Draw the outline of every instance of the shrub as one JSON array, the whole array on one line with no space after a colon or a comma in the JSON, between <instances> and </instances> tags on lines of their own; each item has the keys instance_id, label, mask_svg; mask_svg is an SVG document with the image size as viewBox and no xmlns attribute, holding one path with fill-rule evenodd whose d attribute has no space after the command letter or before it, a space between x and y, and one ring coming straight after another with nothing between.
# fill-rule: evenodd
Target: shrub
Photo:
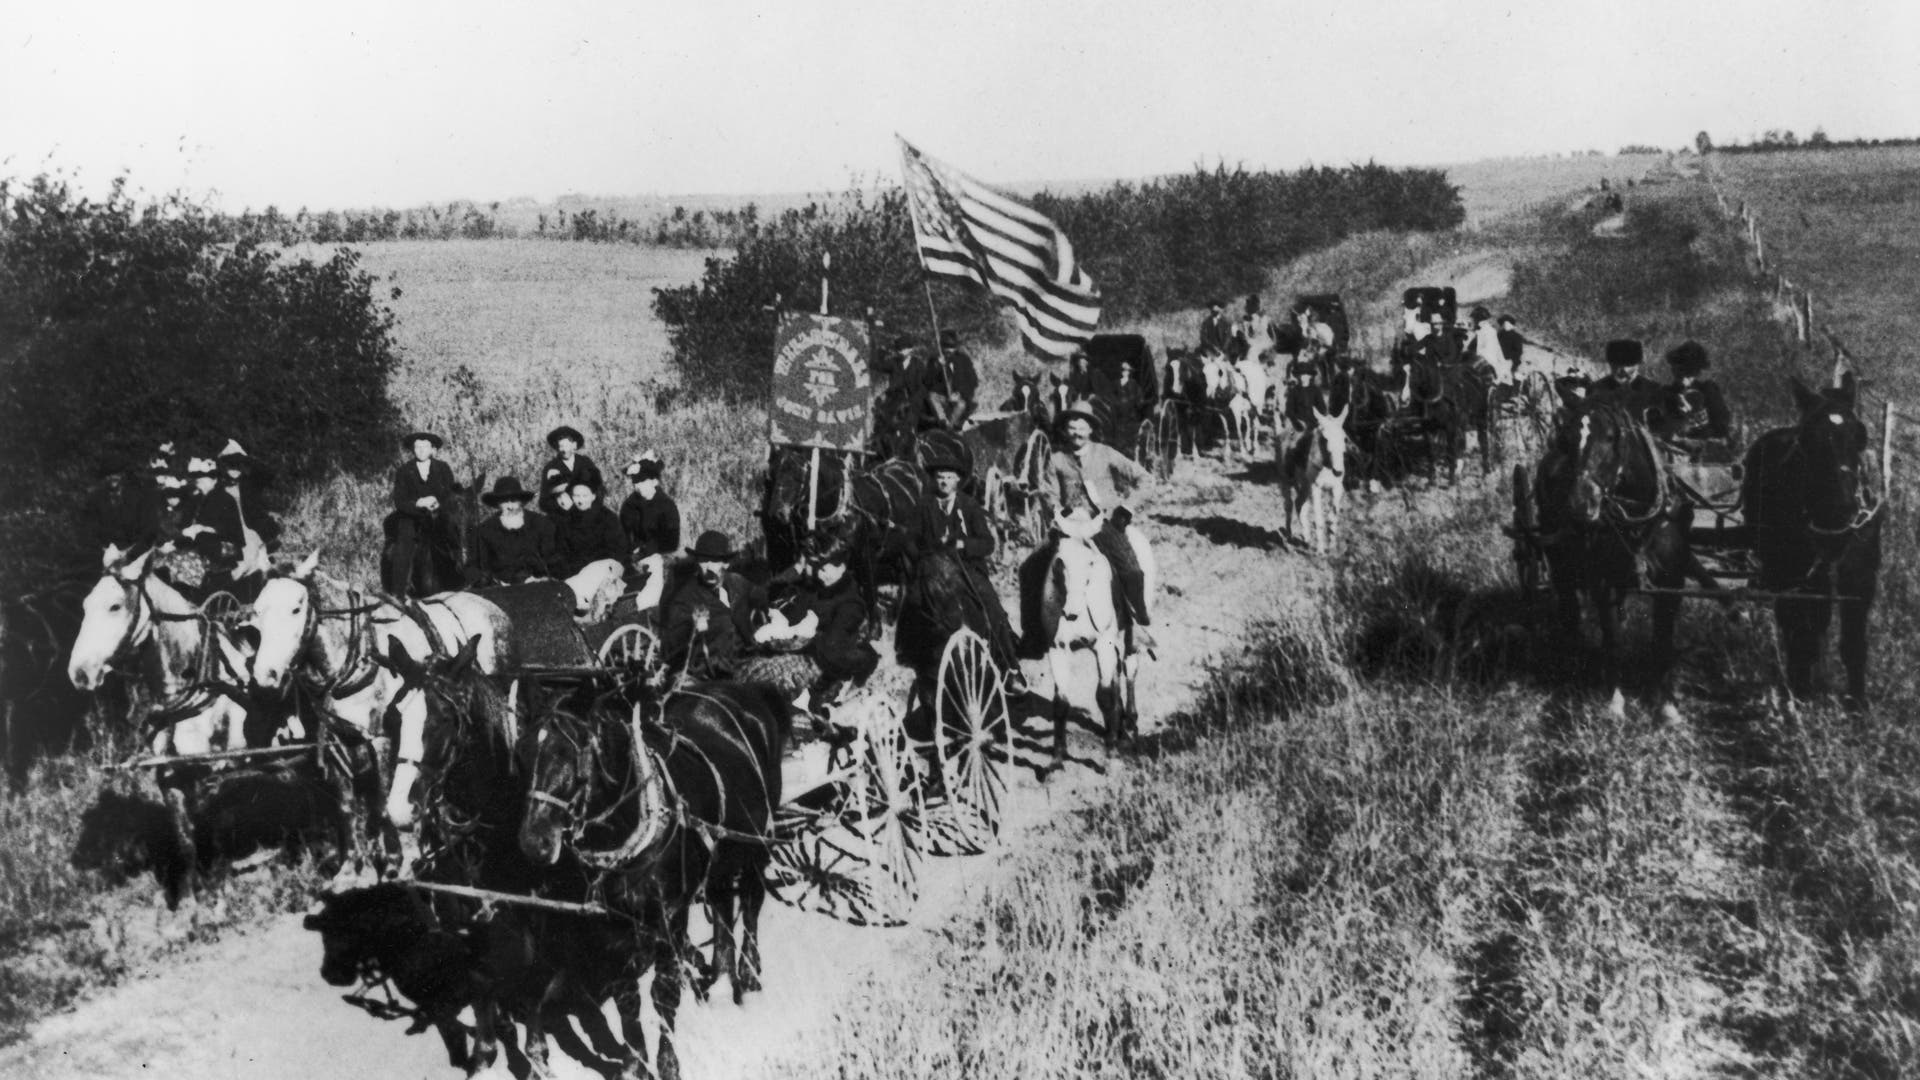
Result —
<instances>
[{"instance_id":1,"label":"shrub","mask_svg":"<svg viewBox=\"0 0 1920 1080\"><path fill-rule=\"evenodd\" d=\"M373 296L374 279L357 268L357 254L343 248L324 261L294 260L248 239L224 245L208 212L176 195L140 206L116 183L103 202L77 196L63 180L43 175L24 183L0 182L0 359L0 457L13 466L0 479L0 497L14 510L67 511L59 492L139 460L161 439L174 436L206 452L230 436L272 463L289 481L316 476L333 467L357 468L389 457L394 421L385 382L397 363L392 337L393 315Z\"/></svg>"}]
</instances>

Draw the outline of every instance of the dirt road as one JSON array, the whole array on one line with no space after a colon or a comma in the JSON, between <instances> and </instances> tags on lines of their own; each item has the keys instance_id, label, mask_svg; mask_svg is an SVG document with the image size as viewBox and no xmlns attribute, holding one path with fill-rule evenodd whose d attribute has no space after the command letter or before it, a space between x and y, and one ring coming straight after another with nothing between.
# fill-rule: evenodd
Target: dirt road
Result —
<instances>
[{"instance_id":1,"label":"dirt road","mask_svg":"<svg viewBox=\"0 0 1920 1080\"><path fill-rule=\"evenodd\" d=\"M28 1040L0 1052L0 1077L435 1077L455 1076L433 1034L407 1035L404 1021L381 1021L341 1001L341 992L319 980L319 941L289 915L254 933L228 938L189 958L175 959L36 1027ZM951 914L969 909L1007 860L1104 780L1077 768L1043 786L1025 772L1015 772L1002 845L981 857L930 860L923 866L921 902L910 925L895 929L858 928L770 903L763 924L766 991L736 1008L722 989L714 1001L682 1008L677 1045L690 1077L740 1077L761 1074L767 1062L829 1025L837 1002L876 969L926 964L934 934ZM1266 461L1227 465L1210 460L1184 464L1141 514L1160 559L1163 591L1157 607L1159 655L1144 668L1140 697L1143 727L1149 729L1193 699L1211 662L1236 647L1247 621L1302 598L1298 575L1320 573L1318 565L1286 549L1281 535L1282 511ZM558 1052L553 1059L561 1076L596 1075ZM1086 740L1075 751L1099 755L1097 743ZM1042 665L1030 665L1029 677L1043 684Z\"/></svg>"}]
</instances>

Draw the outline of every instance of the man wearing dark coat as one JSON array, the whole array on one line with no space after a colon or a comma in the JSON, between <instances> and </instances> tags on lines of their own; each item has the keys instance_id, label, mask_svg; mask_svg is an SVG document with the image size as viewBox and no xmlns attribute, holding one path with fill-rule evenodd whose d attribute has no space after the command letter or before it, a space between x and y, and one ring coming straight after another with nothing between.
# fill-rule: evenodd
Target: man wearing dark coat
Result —
<instances>
[{"instance_id":1,"label":"man wearing dark coat","mask_svg":"<svg viewBox=\"0 0 1920 1080\"><path fill-rule=\"evenodd\" d=\"M269 511L266 493L275 478L274 470L246 453L236 439L229 439L219 454L217 462L222 474L221 487L229 492L240 509L244 526L257 534L267 551L278 551L281 526Z\"/></svg>"},{"instance_id":2,"label":"man wearing dark coat","mask_svg":"<svg viewBox=\"0 0 1920 1080\"><path fill-rule=\"evenodd\" d=\"M972 357L962 348L958 334L951 329L940 332L940 347L935 358L927 367L923 377L925 396L923 427L939 427L958 432L976 407L978 377Z\"/></svg>"},{"instance_id":3,"label":"man wearing dark coat","mask_svg":"<svg viewBox=\"0 0 1920 1080\"><path fill-rule=\"evenodd\" d=\"M675 592L665 606L663 646L667 663L697 678L723 678L731 674L744 643L752 639L751 615L766 602L764 591L739 574L726 568L737 555L725 534L710 529L702 533L687 555L698 564L698 572Z\"/></svg>"},{"instance_id":4,"label":"man wearing dark coat","mask_svg":"<svg viewBox=\"0 0 1920 1080\"><path fill-rule=\"evenodd\" d=\"M921 504L908 537L908 549L916 560L935 549L954 552L990 623L987 636L998 663L1009 672L1018 673L1017 641L992 583L990 562L997 545L990 519L977 501L959 490L967 469L963 463L947 455L931 459L926 466L935 486Z\"/></svg>"},{"instance_id":5,"label":"man wearing dark coat","mask_svg":"<svg viewBox=\"0 0 1920 1080\"><path fill-rule=\"evenodd\" d=\"M527 505L535 496L511 475L500 478L482 500L487 506L497 508L499 512L476 527L469 577L475 586L484 587L521 584L532 580L558 577L560 568L553 524L545 516L527 513Z\"/></svg>"},{"instance_id":6,"label":"man wearing dark coat","mask_svg":"<svg viewBox=\"0 0 1920 1080\"><path fill-rule=\"evenodd\" d=\"M1638 373L1644 352L1642 344L1637 340L1615 339L1605 345L1605 359L1610 371L1609 375L1596 381L1587 392L1587 400L1596 403L1610 401L1623 407L1633 416L1644 419L1647 410L1658 408L1665 393L1658 384Z\"/></svg>"},{"instance_id":7,"label":"man wearing dark coat","mask_svg":"<svg viewBox=\"0 0 1920 1080\"><path fill-rule=\"evenodd\" d=\"M649 455L636 458L625 470L634 487L623 503L619 513L620 523L630 545L629 560L633 565L652 556L673 556L679 552L681 541L681 518L675 501L661 490L663 464L659 458Z\"/></svg>"},{"instance_id":8,"label":"man wearing dark coat","mask_svg":"<svg viewBox=\"0 0 1920 1080\"><path fill-rule=\"evenodd\" d=\"M1525 338L1517 328L1517 320L1510 314L1502 314L1498 321L1497 341L1503 355L1517 372L1524 353Z\"/></svg>"},{"instance_id":9,"label":"man wearing dark coat","mask_svg":"<svg viewBox=\"0 0 1920 1080\"><path fill-rule=\"evenodd\" d=\"M584 435L570 426L562 425L548 434L547 441L557 454L542 468L538 508L543 514L552 515L561 509L567 493L575 484L585 483L599 496L604 498L605 488L601 472L591 458L578 452L584 444Z\"/></svg>"},{"instance_id":10,"label":"man wearing dark coat","mask_svg":"<svg viewBox=\"0 0 1920 1080\"><path fill-rule=\"evenodd\" d=\"M1233 334L1233 324L1224 314L1225 304L1223 300L1216 298L1209 301L1209 314L1202 319L1199 332L1199 347L1204 350L1210 347L1225 355L1231 345Z\"/></svg>"},{"instance_id":11,"label":"man wearing dark coat","mask_svg":"<svg viewBox=\"0 0 1920 1080\"><path fill-rule=\"evenodd\" d=\"M410 451L413 459L395 469L391 499L393 509L382 524L390 544L386 566L385 590L399 598L410 594L423 560L437 560L446 571L453 571L457 558L457 541L449 511L460 491L449 466L436 455L445 443L439 435L418 430L402 439L402 447ZM453 585L454 575L449 572L440 575L437 583L447 588Z\"/></svg>"}]
</instances>

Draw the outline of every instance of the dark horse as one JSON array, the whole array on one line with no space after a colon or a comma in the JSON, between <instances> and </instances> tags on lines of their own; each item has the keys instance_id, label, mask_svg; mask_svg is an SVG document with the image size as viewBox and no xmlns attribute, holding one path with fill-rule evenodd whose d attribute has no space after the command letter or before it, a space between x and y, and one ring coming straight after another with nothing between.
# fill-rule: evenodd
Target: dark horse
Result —
<instances>
[{"instance_id":1,"label":"dark horse","mask_svg":"<svg viewBox=\"0 0 1920 1080\"><path fill-rule=\"evenodd\" d=\"M427 706L422 758L419 880L580 903L591 899L586 878L533 861L521 848L516 837L526 814L533 767L534 729L521 726L505 694L474 662L480 639L474 637L456 656L419 663L397 642L386 657L412 692L423 693ZM610 1030L600 1009L627 976L623 951L630 936L625 922L508 908L488 915L472 900L441 895L432 897L433 922L475 942L489 977L473 985L476 1032L472 1053L461 1056L457 1033L438 1023L452 1057L472 1071L489 1066L497 1056L497 1035L512 1036L507 1020L526 1022L526 1056L545 1074L549 1030L564 1042L572 1038L567 1019L576 1019L598 1055L613 1061L630 1056ZM631 1046L642 1046L637 1030L627 1034Z\"/></svg>"},{"instance_id":2,"label":"dark horse","mask_svg":"<svg viewBox=\"0 0 1920 1080\"><path fill-rule=\"evenodd\" d=\"M814 535L848 541L855 556L850 568L869 606L869 626L880 627L879 586L883 561L904 559L905 523L911 520L930 484L924 469L911 460L887 460L866 471L855 471L840 454L821 453L812 534L808 528L810 450L782 447L772 451L760 518L766 540L768 564L777 571L798 562L806 542Z\"/></svg>"},{"instance_id":3,"label":"dark horse","mask_svg":"<svg viewBox=\"0 0 1920 1080\"><path fill-rule=\"evenodd\" d=\"M1837 386L1816 394L1795 379L1791 388L1801 416L1796 426L1771 430L1757 439L1747 452L1741 498L1745 524L1752 534L1753 550L1759 569L1753 585L1765 591L1805 595L1774 602L1788 691L1799 699L1812 696L1814 669L1837 601L1840 612L1840 654L1847 672L1846 704L1855 709L1865 707L1869 615L1876 592L1881 553L1882 503L1871 494L1861 458L1869 441L1866 426L1855 416L1856 388L1850 373Z\"/></svg>"},{"instance_id":4,"label":"dark horse","mask_svg":"<svg viewBox=\"0 0 1920 1080\"><path fill-rule=\"evenodd\" d=\"M714 914L715 966L730 975L736 1002L759 986L758 915L765 898L764 873L770 858L773 812L781 801L779 757L791 724L788 704L775 690L755 684L695 683L655 700L653 690L641 687L635 707L618 694L553 709L542 717L534 751L527 808L519 833L519 848L534 863L581 876L615 915L634 924L624 950L629 975L613 988L628 1043L641 1049L637 976L653 966L652 1001L661 1023L655 1075L668 1079L680 1075L670 1036L681 993L681 958L692 950L687 941L688 912L704 886ZM733 932L736 902L742 928L737 948Z\"/></svg>"},{"instance_id":5,"label":"dark horse","mask_svg":"<svg viewBox=\"0 0 1920 1080\"><path fill-rule=\"evenodd\" d=\"M1692 559L1687 530L1692 511L1670 486L1666 464L1644 424L1625 407L1608 400L1590 403L1568 394L1557 437L1538 467L1536 499L1541 545L1548 561L1561 631L1571 639L1580 636L1580 593L1586 593L1600 625L1606 679L1618 688L1622 670L1619 654L1621 609L1626 594L1642 585L1639 563L1644 558L1653 587L1679 589ZM1652 674L1663 702L1670 701L1669 677L1680 597L1673 592L1655 593L1652 605Z\"/></svg>"},{"instance_id":6,"label":"dark horse","mask_svg":"<svg viewBox=\"0 0 1920 1080\"><path fill-rule=\"evenodd\" d=\"M937 549L920 555L905 589L895 635L896 659L904 666L929 679L938 668L943 649L952 634L963 628L972 630L986 641L1002 671L1017 668L1016 646L1004 615L995 620L988 606L1001 604L991 581L983 579L950 551Z\"/></svg>"},{"instance_id":7,"label":"dark horse","mask_svg":"<svg viewBox=\"0 0 1920 1080\"><path fill-rule=\"evenodd\" d=\"M1440 362L1424 357L1395 360L1405 379L1407 403L1405 412L1432 438L1438 438L1444 447L1447 476L1457 480L1459 459L1465 450L1466 435L1470 430L1478 435L1483 473L1492 468L1491 413L1489 407L1489 386L1482 376L1465 364ZM1439 450L1437 446L1429 457L1429 476Z\"/></svg>"}]
</instances>

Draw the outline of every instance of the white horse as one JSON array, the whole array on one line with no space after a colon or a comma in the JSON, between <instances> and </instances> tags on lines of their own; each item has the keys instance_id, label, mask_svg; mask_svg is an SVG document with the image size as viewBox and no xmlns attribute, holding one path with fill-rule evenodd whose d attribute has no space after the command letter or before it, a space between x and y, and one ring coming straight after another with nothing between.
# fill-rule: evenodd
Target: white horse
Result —
<instances>
[{"instance_id":1,"label":"white horse","mask_svg":"<svg viewBox=\"0 0 1920 1080\"><path fill-rule=\"evenodd\" d=\"M381 661L397 641L414 657L450 657L471 638L480 638L476 661L484 674L497 674L511 655L509 618L496 604L471 593L444 593L404 606L383 594L366 591L317 573L318 552L293 568L269 578L255 602L248 626L255 636L251 683L262 690L284 694L296 675L322 708L369 739L381 734L384 714L392 706L400 719L395 771L388 789L384 816L397 828L410 828L413 812L411 797L423 754L426 704L421 695L407 693L404 679Z\"/></svg>"},{"instance_id":2,"label":"white horse","mask_svg":"<svg viewBox=\"0 0 1920 1080\"><path fill-rule=\"evenodd\" d=\"M237 694L245 685L249 659L233 635L151 570L152 550L130 560L119 548L108 546L103 559L103 575L82 602L83 619L70 654L67 676L78 690L98 691L110 670L138 678L151 704L144 723L155 728L150 749L162 755L198 754L243 746L247 709Z\"/></svg>"},{"instance_id":3,"label":"white horse","mask_svg":"<svg viewBox=\"0 0 1920 1080\"><path fill-rule=\"evenodd\" d=\"M1344 426L1348 408L1330 416L1315 406L1312 411L1314 427L1279 445L1277 453L1288 536L1295 536L1295 519L1304 520L1307 528L1307 541L1317 554L1329 555L1337 545L1345 499L1345 474L1348 437Z\"/></svg>"},{"instance_id":4,"label":"white horse","mask_svg":"<svg viewBox=\"0 0 1920 1080\"><path fill-rule=\"evenodd\" d=\"M1109 562L1092 540L1106 522L1100 516L1056 516L1053 523L1057 539L1044 586L1045 623L1051 642L1047 658L1054 683L1055 769L1066 761L1066 722L1071 715L1101 732L1109 747L1129 734L1137 722L1134 688L1141 659L1123 630L1115 601L1113 572ZM1151 550L1140 531L1130 525L1125 533L1145 576L1145 595L1152 597L1158 573ZM1092 678L1088 678L1087 657L1092 660Z\"/></svg>"},{"instance_id":5,"label":"white horse","mask_svg":"<svg viewBox=\"0 0 1920 1080\"><path fill-rule=\"evenodd\" d=\"M1234 395L1228 407L1234 423L1234 435L1244 454L1250 457L1258 451L1259 427L1267 410L1267 398L1270 388L1270 375L1264 359L1250 351L1233 365L1232 385Z\"/></svg>"}]
</instances>

